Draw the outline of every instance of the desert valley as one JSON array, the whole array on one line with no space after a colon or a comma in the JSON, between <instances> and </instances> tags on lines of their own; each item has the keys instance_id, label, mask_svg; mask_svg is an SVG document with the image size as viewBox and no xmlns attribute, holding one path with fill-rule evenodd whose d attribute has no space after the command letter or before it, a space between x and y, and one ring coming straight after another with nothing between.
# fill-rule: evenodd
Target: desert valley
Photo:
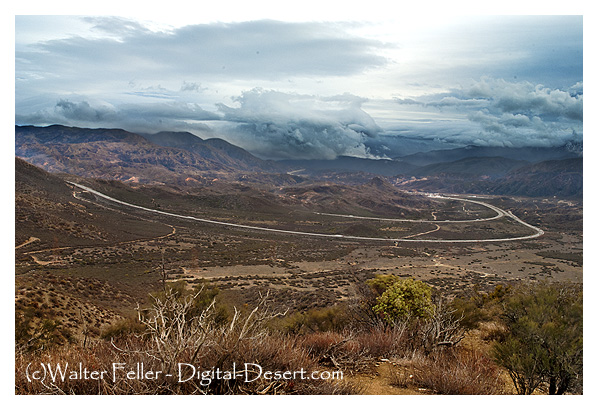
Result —
<instances>
[{"instance_id":1,"label":"desert valley","mask_svg":"<svg viewBox=\"0 0 599 411\"><path fill-rule=\"evenodd\" d=\"M583 198L583 163L584 126L584 81L583 36L593 25L577 3L540 16L538 5L493 5L499 15L474 13L454 2L423 2L392 10L387 2L290 4L259 2L217 2L194 8L175 2L153 14L150 6L126 11L121 1L111 14L87 15L51 3L51 14L35 9L14 18L14 119L15 367L14 394L23 399L45 394L82 396L84 408L110 408L114 396L132 396L136 407L169 402L167 407L261 407L251 399L266 395L294 395L293 405L323 408L328 395L334 407L482 407L513 408L518 395L533 395L534 405L578 408L594 392L584 387L583 365L590 371L583 347L583 307L588 324L589 280L584 275ZM233 405L238 395L252 395ZM564 401L546 400L558 394Z\"/></svg>"},{"instance_id":2,"label":"desert valley","mask_svg":"<svg viewBox=\"0 0 599 411\"><path fill-rule=\"evenodd\" d=\"M310 327L335 332L339 324L301 324L300 316L341 312L339 322L345 321L366 282L382 275L421 281L446 298L465 298L528 282L582 282L582 158L566 148L538 154L551 158L532 163L500 157L471 157L419 166L397 159L397 168L416 170L390 176L348 168L352 158L344 158L341 165L330 164L325 168L260 160L244 150L217 139L205 140L187 133L164 133L146 137L121 130L53 127L16 127L16 296L17 324L24 334L19 343L30 345L100 340L115 326L136 317L136 307L148 305L148 295L164 288L166 283L189 290L202 286L215 291L224 306L249 307L268 294L272 309L287 313L287 327L303 335ZM496 170L494 177L475 177L464 164L482 163ZM565 195L546 197L538 195L558 184ZM396 165L384 160L385 171Z\"/></svg>"}]
</instances>

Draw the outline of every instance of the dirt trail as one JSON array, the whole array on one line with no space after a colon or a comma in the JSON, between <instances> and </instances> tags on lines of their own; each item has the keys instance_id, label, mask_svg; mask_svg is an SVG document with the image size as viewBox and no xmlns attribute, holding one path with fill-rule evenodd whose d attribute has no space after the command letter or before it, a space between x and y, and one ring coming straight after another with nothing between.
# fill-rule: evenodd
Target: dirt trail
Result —
<instances>
[{"instance_id":1,"label":"dirt trail","mask_svg":"<svg viewBox=\"0 0 599 411\"><path fill-rule=\"evenodd\" d=\"M139 239L120 242L113 244L109 244L86 246L74 246L58 247L27 252L23 255L28 255L38 264L43 266L46 265L60 262L55 258L49 261L44 261L39 259L35 254L41 254L49 252L55 252L63 250L67 250L86 249L100 247L110 247L143 242L148 241L153 241L167 238L176 234L176 227L169 224L165 224L172 229L171 233L164 235L152 238ZM39 240L38 238L32 237L27 242L15 247L18 248L32 242L31 239Z\"/></svg>"},{"instance_id":2,"label":"dirt trail","mask_svg":"<svg viewBox=\"0 0 599 411\"><path fill-rule=\"evenodd\" d=\"M420 233L414 234L409 236L403 237L404 239L416 237L435 232L439 230L440 230L440 226L438 224L434 224L436 225L436 228L435 229Z\"/></svg>"},{"instance_id":3,"label":"dirt trail","mask_svg":"<svg viewBox=\"0 0 599 411\"><path fill-rule=\"evenodd\" d=\"M107 200L130 207L152 213L188 220L196 221L224 226L261 231L273 232L292 235L298 235L327 238L373 241L398 242L456 243L471 243L498 242L531 239L544 235L544 231L523 221L508 211L507 212L497 207L490 204L478 201L455 197L445 197L437 195L429 195L429 197L451 200L455 200L478 204L486 207L496 212L496 216L488 218L482 218L471 220L436 220L436 223L460 223L488 221L504 217L508 217L521 224L535 231L535 233L530 235L517 237L481 239L425 239L366 237L349 235L322 233L308 232L289 230L247 225L214 220L179 214L144 207L119 200L80 184L68 181L66 182L80 189ZM325 213L316 212L317 215L322 215L356 219L367 219L383 221L393 221L398 222L405 221L413 223L426 222L431 222L431 220L416 220L394 219Z\"/></svg>"},{"instance_id":4,"label":"dirt trail","mask_svg":"<svg viewBox=\"0 0 599 411\"><path fill-rule=\"evenodd\" d=\"M431 394L425 390L414 388L401 388L391 385L391 376L396 371L395 366L387 362L383 362L377 365L377 371L375 375L366 375L362 374L352 375L347 375L345 378L349 381L355 383L364 388L363 395L422 395Z\"/></svg>"},{"instance_id":5,"label":"dirt trail","mask_svg":"<svg viewBox=\"0 0 599 411\"><path fill-rule=\"evenodd\" d=\"M28 240L19 245L14 248L17 249L18 249L32 243L36 241L39 241L40 239L36 237L30 237Z\"/></svg>"}]
</instances>

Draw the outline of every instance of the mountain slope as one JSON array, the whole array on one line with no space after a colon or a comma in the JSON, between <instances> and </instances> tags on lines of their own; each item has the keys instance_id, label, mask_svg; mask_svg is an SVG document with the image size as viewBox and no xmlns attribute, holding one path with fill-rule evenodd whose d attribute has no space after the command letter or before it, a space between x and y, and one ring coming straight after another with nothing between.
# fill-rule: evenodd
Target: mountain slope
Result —
<instances>
[{"instance_id":1,"label":"mountain slope","mask_svg":"<svg viewBox=\"0 0 599 411\"><path fill-rule=\"evenodd\" d=\"M437 163L417 168L410 173L416 176L448 175L466 177L490 177L494 178L503 176L513 170L526 165L528 162L521 160L514 160L502 157L470 157L451 162Z\"/></svg>"},{"instance_id":2,"label":"mountain slope","mask_svg":"<svg viewBox=\"0 0 599 411\"><path fill-rule=\"evenodd\" d=\"M523 147L519 148L503 147L492 147L474 146L445 150L435 150L426 152L422 152L396 158L396 160L400 160L420 166L444 162L451 162L474 157L502 157L513 160L522 160L530 162L537 162L551 160L580 157L580 147L573 147L570 143L560 147Z\"/></svg>"},{"instance_id":3,"label":"mountain slope","mask_svg":"<svg viewBox=\"0 0 599 411\"><path fill-rule=\"evenodd\" d=\"M580 198L583 194L583 158L572 158L560 160L550 160L524 166L513 170L502 177L493 180L474 178L466 178L447 175L429 176L424 178L407 180L398 176L395 180L402 188L426 191L434 191L450 193L469 193L524 196L537 197L573 197Z\"/></svg>"},{"instance_id":4,"label":"mountain slope","mask_svg":"<svg viewBox=\"0 0 599 411\"><path fill-rule=\"evenodd\" d=\"M549 197L553 196L562 197L582 197L583 191L583 158L572 158L574 159L555 160L551 160L525 166L511 172L503 178L498 181L489 191L496 194L510 195L533 196Z\"/></svg>"},{"instance_id":5,"label":"mountain slope","mask_svg":"<svg viewBox=\"0 0 599 411\"><path fill-rule=\"evenodd\" d=\"M163 139L158 137L162 145L158 145L139 135L118 129L88 129L59 126L40 127L26 126L15 126L15 152L17 156L50 172L60 172L89 177L145 183L172 183L183 184L208 180L227 174L261 171L273 172L273 166L248 154L244 156L237 150L229 149L236 157L230 156L227 151L217 147L215 143L207 143L188 133L168 135Z\"/></svg>"},{"instance_id":6,"label":"mountain slope","mask_svg":"<svg viewBox=\"0 0 599 411\"><path fill-rule=\"evenodd\" d=\"M25 249L57 247L77 244L84 245L129 240L146 236L155 236L167 234L170 230L169 226L142 221L123 215L116 219L114 212L88 203L73 196L73 191L64 180L18 158L15 158L15 241L18 246L33 236L39 240Z\"/></svg>"},{"instance_id":7,"label":"mountain slope","mask_svg":"<svg viewBox=\"0 0 599 411\"><path fill-rule=\"evenodd\" d=\"M206 160L210 160L235 169L246 171L281 171L281 169L275 162L269 161L265 161L254 156L245 150L221 139L215 138L204 140L193 134L185 132L161 132L153 134L142 134L146 139L155 144L164 147L169 147L183 149L199 155Z\"/></svg>"}]
</instances>

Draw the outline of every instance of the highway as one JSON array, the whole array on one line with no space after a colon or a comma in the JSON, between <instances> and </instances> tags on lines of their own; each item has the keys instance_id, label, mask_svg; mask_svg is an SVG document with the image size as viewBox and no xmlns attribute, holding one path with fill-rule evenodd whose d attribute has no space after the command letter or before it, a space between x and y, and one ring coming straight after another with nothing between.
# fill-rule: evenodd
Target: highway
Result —
<instances>
[{"instance_id":1,"label":"highway","mask_svg":"<svg viewBox=\"0 0 599 411\"><path fill-rule=\"evenodd\" d=\"M534 231L534 233L526 236L483 239L434 239L398 238L365 237L337 234L313 233L309 232L286 230L239 224L182 215L148 208L119 200L80 184L67 181L67 183L82 190L109 201L129 207L156 214L182 219L237 228L286 234L327 238L366 241L429 243L478 243L512 241L533 239L543 235L544 231L521 220L510 212L484 202L455 197L433 196L437 198L475 203L492 209L497 215L489 218L470 220L418 220L392 219L321 213L316 214L347 218L380 220L381 221L411 222L416 223L420 222L449 223L461 223L487 221L505 217L510 218L522 225Z\"/></svg>"},{"instance_id":2,"label":"highway","mask_svg":"<svg viewBox=\"0 0 599 411\"><path fill-rule=\"evenodd\" d=\"M478 204L488 208L496 212L495 216L487 218L464 220L437 220L415 219L404 219L388 218L370 217L347 215L327 213L320 213L316 212L316 214L346 218L363 219L382 221L402 222L419 223L457 223L478 222L494 220L508 215L508 213L501 209L492 205L479 201L472 200L455 197L446 197L437 195L431 198L450 200L456 200Z\"/></svg>"}]
</instances>

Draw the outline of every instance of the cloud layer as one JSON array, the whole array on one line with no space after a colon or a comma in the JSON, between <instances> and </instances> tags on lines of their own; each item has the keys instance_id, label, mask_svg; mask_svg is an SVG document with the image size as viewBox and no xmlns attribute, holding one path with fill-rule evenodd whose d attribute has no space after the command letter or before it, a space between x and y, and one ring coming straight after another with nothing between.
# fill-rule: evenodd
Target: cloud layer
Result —
<instances>
[{"instance_id":1,"label":"cloud layer","mask_svg":"<svg viewBox=\"0 0 599 411\"><path fill-rule=\"evenodd\" d=\"M469 144L518 147L525 146L553 146L560 145L571 139L582 140L583 106L582 81L565 90L553 89L527 82L511 82L501 79L484 78L466 87L446 93L427 95L417 98L397 99L397 103L402 107L409 106L419 106L431 112L445 112L448 117L455 116L455 120L446 120L446 129L433 136L449 141ZM412 127L413 134L417 128L424 137L433 131L426 125Z\"/></svg>"},{"instance_id":2,"label":"cloud layer","mask_svg":"<svg viewBox=\"0 0 599 411\"><path fill-rule=\"evenodd\" d=\"M115 128L121 128L136 132L146 132L151 133L167 130L187 130L203 135L211 136L211 128L203 122L214 120L220 120L221 116L217 113L205 111L198 104L171 102L136 104L122 104L118 106L114 106L102 101L96 101L60 99L53 108L45 109L26 115L16 115L16 124L27 124L42 125L59 124L83 127L98 128L102 127Z\"/></svg>"},{"instance_id":3,"label":"cloud layer","mask_svg":"<svg viewBox=\"0 0 599 411\"><path fill-rule=\"evenodd\" d=\"M345 76L385 64L387 60L379 54L386 46L379 41L348 35L346 24L298 23L284 23L270 20L223 24L203 24L183 27L167 32L152 32L138 23L118 18L88 18L92 32L100 34L92 37L75 36L40 42L17 50L16 57L17 70L22 80L34 81L54 78L56 87L72 87L73 82L104 83L112 81L155 81L161 78L163 83L169 81L165 74L175 79L200 77L211 81L237 79L287 80L291 76Z\"/></svg>"},{"instance_id":4,"label":"cloud layer","mask_svg":"<svg viewBox=\"0 0 599 411\"><path fill-rule=\"evenodd\" d=\"M367 138L376 138L380 129L369 115L360 108L364 100L350 95L345 95L323 98L255 89L244 93L235 101L239 107L232 107L222 104L217 107L224 115L223 119L231 124L227 134L231 136L235 142L266 158L294 158L309 159L316 158L333 159L341 155L348 155L369 158L370 154L364 143Z\"/></svg>"},{"instance_id":5,"label":"cloud layer","mask_svg":"<svg viewBox=\"0 0 599 411\"><path fill-rule=\"evenodd\" d=\"M560 145L571 139L583 139L582 20L580 16L519 16L466 18L410 25L410 31L391 24L380 30L376 24L341 22L309 22L293 23L269 20L200 24L157 30L137 21L113 17L17 16L15 62L16 124L60 124L85 127L120 127L136 132L189 131L205 137L220 136L265 158L333 158L341 155L394 157L405 151L407 137L413 149L462 145L545 146Z\"/></svg>"}]
</instances>

